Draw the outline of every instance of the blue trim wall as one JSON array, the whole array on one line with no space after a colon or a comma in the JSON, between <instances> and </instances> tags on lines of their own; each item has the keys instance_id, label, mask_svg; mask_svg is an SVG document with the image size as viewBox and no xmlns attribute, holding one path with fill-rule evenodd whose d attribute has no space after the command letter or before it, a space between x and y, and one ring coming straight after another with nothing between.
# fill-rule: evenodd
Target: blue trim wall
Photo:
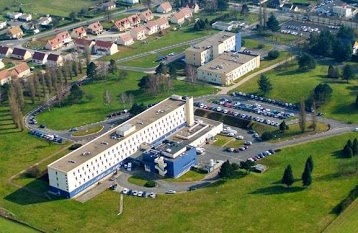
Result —
<instances>
[{"instance_id":1,"label":"blue trim wall","mask_svg":"<svg viewBox=\"0 0 358 233\"><path fill-rule=\"evenodd\" d=\"M65 191L59 188L53 186L49 186L49 191L60 196L63 196L67 198L71 198L75 196L86 189L110 174L119 169L124 160L123 160L111 167L106 170L90 180L86 182L74 190L70 192ZM186 122L185 122L169 132L152 142L152 144L156 144L161 143L161 141L178 130L186 125Z\"/></svg>"}]
</instances>

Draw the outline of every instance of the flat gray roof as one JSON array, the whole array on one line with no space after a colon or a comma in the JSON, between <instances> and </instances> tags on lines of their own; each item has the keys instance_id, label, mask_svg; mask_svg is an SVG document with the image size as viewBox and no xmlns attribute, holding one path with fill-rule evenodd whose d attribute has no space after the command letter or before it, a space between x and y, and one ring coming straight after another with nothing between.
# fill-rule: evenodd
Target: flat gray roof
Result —
<instances>
[{"instance_id":1,"label":"flat gray roof","mask_svg":"<svg viewBox=\"0 0 358 233\"><path fill-rule=\"evenodd\" d=\"M219 33L214 35L194 45L187 49L189 51L203 51L207 49L211 46L221 43L222 40L225 40L233 36L235 36L235 33L227 32L221 32Z\"/></svg>"},{"instance_id":2,"label":"flat gray roof","mask_svg":"<svg viewBox=\"0 0 358 233\"><path fill-rule=\"evenodd\" d=\"M198 68L198 71L207 71L218 74L223 74L228 73L232 71L238 67L244 64L258 56L253 54L240 53L224 52L223 54L211 61Z\"/></svg>"},{"instance_id":3,"label":"flat gray roof","mask_svg":"<svg viewBox=\"0 0 358 233\"><path fill-rule=\"evenodd\" d=\"M116 144L121 140L128 137L153 122L169 113L175 109L185 104L187 102L184 100L179 100L168 98L150 108L138 115L132 118L107 132L84 145L78 149L68 154L47 166L64 172L68 172L94 157L100 153L111 147ZM131 124L136 127L135 131L131 133L127 136L119 139L112 139L111 137L116 131L119 128L127 124ZM90 152L90 154L84 155L82 154L86 152ZM69 161L75 161L74 163Z\"/></svg>"}]
</instances>

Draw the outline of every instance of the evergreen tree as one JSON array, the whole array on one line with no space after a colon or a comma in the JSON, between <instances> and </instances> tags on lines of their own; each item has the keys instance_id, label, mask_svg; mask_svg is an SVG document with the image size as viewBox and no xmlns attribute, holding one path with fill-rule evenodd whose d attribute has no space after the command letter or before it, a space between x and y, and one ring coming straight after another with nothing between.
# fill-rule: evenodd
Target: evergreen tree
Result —
<instances>
[{"instance_id":1,"label":"evergreen tree","mask_svg":"<svg viewBox=\"0 0 358 233\"><path fill-rule=\"evenodd\" d=\"M87 78L92 80L93 81L96 77L97 70L96 72L96 70L97 68L94 62L90 62L88 66L87 67L87 72L86 70Z\"/></svg>"},{"instance_id":2,"label":"evergreen tree","mask_svg":"<svg viewBox=\"0 0 358 233\"><path fill-rule=\"evenodd\" d=\"M314 167L313 160L312 156L311 155L307 158L306 162L306 166L309 166L311 172L312 172Z\"/></svg>"},{"instance_id":3,"label":"evergreen tree","mask_svg":"<svg viewBox=\"0 0 358 233\"><path fill-rule=\"evenodd\" d=\"M352 149L353 148L353 144L351 140L350 139L348 140L346 145Z\"/></svg>"},{"instance_id":4,"label":"evergreen tree","mask_svg":"<svg viewBox=\"0 0 358 233\"><path fill-rule=\"evenodd\" d=\"M223 163L218 174L221 178L229 178L233 177L234 173L233 167L231 165L228 159L227 161Z\"/></svg>"},{"instance_id":5,"label":"evergreen tree","mask_svg":"<svg viewBox=\"0 0 358 233\"><path fill-rule=\"evenodd\" d=\"M156 68L155 70L155 74L165 74L163 75L167 74L168 69L167 68L165 64L164 63L160 63Z\"/></svg>"},{"instance_id":6,"label":"evergreen tree","mask_svg":"<svg viewBox=\"0 0 358 233\"><path fill-rule=\"evenodd\" d=\"M352 146L353 153L356 157L358 154L358 141L356 137L353 142L353 148Z\"/></svg>"},{"instance_id":7,"label":"evergreen tree","mask_svg":"<svg viewBox=\"0 0 358 233\"><path fill-rule=\"evenodd\" d=\"M351 147L348 147L346 157L348 158L352 158L353 156L353 151Z\"/></svg>"},{"instance_id":8,"label":"evergreen tree","mask_svg":"<svg viewBox=\"0 0 358 233\"><path fill-rule=\"evenodd\" d=\"M304 71L310 70L315 68L316 66L316 62L314 58L310 55L305 53L298 57L298 61L299 69L303 70Z\"/></svg>"},{"instance_id":9,"label":"evergreen tree","mask_svg":"<svg viewBox=\"0 0 358 233\"><path fill-rule=\"evenodd\" d=\"M342 75L343 79L345 79L347 82L348 83L350 82L348 81L354 77L354 72L351 66L351 65L348 64L344 66L343 69Z\"/></svg>"},{"instance_id":10,"label":"evergreen tree","mask_svg":"<svg viewBox=\"0 0 358 233\"><path fill-rule=\"evenodd\" d=\"M335 69L332 65L329 65L328 69L328 73L327 74L328 78L333 78L334 77Z\"/></svg>"},{"instance_id":11,"label":"evergreen tree","mask_svg":"<svg viewBox=\"0 0 358 233\"><path fill-rule=\"evenodd\" d=\"M272 85L269 79L266 75L262 74L257 82L259 86L259 88L263 93L264 95L272 90Z\"/></svg>"},{"instance_id":12,"label":"evergreen tree","mask_svg":"<svg viewBox=\"0 0 358 233\"><path fill-rule=\"evenodd\" d=\"M266 24L267 28L268 28L272 31L275 32L279 31L281 27L280 28L279 22L275 16L273 15L275 14L271 14Z\"/></svg>"},{"instance_id":13,"label":"evergreen tree","mask_svg":"<svg viewBox=\"0 0 358 233\"><path fill-rule=\"evenodd\" d=\"M306 165L304 171L302 175L302 178L303 186L307 186L306 187L311 185L312 181L311 172L309 164L306 163Z\"/></svg>"},{"instance_id":14,"label":"evergreen tree","mask_svg":"<svg viewBox=\"0 0 358 233\"><path fill-rule=\"evenodd\" d=\"M286 125L285 121L282 121L280 125L279 126L280 131L283 132L287 129L287 125Z\"/></svg>"},{"instance_id":15,"label":"evergreen tree","mask_svg":"<svg viewBox=\"0 0 358 233\"><path fill-rule=\"evenodd\" d=\"M287 185L287 187L289 187L294 183L294 179L292 170L291 165L288 165L285 170L282 179L281 183Z\"/></svg>"}]
</instances>

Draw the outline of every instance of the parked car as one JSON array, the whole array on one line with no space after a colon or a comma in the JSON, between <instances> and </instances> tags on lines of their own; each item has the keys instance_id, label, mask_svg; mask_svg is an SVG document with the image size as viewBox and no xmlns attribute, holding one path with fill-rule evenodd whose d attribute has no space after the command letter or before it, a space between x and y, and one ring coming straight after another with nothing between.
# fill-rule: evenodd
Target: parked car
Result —
<instances>
[{"instance_id":1,"label":"parked car","mask_svg":"<svg viewBox=\"0 0 358 233\"><path fill-rule=\"evenodd\" d=\"M126 188L125 187L122 191L123 194L129 194L130 190Z\"/></svg>"},{"instance_id":2,"label":"parked car","mask_svg":"<svg viewBox=\"0 0 358 233\"><path fill-rule=\"evenodd\" d=\"M169 190L165 193L168 194L175 194L177 192L174 190Z\"/></svg>"}]
</instances>

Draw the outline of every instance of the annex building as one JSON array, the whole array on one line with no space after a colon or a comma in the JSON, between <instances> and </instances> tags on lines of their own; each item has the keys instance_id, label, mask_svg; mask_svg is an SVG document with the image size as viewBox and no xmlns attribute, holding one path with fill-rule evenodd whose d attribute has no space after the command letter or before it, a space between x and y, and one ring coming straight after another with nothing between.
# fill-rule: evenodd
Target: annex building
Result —
<instances>
[{"instance_id":1,"label":"annex building","mask_svg":"<svg viewBox=\"0 0 358 233\"><path fill-rule=\"evenodd\" d=\"M212 137L221 132L223 127L222 123L208 120L194 120L193 98L173 95L118 126L114 128L72 152L52 163L48 165L49 185L49 191L54 194L63 196L68 198L72 198L77 196L94 186L100 181L108 177L118 170L125 159L136 153L140 152L144 145L149 148L143 154L143 163L146 164L146 170L154 172L164 176L177 177L189 170L191 166L196 164L196 155L193 154L195 147L206 142L207 139ZM147 158L144 154L148 154Z\"/></svg>"},{"instance_id":2,"label":"annex building","mask_svg":"<svg viewBox=\"0 0 358 233\"><path fill-rule=\"evenodd\" d=\"M197 75L198 79L206 82L213 83L221 85L229 85L239 78L251 71L255 69L260 67L260 55L255 55L250 52L246 53L238 52L224 52L223 54L211 61L203 65L197 69Z\"/></svg>"}]
</instances>

